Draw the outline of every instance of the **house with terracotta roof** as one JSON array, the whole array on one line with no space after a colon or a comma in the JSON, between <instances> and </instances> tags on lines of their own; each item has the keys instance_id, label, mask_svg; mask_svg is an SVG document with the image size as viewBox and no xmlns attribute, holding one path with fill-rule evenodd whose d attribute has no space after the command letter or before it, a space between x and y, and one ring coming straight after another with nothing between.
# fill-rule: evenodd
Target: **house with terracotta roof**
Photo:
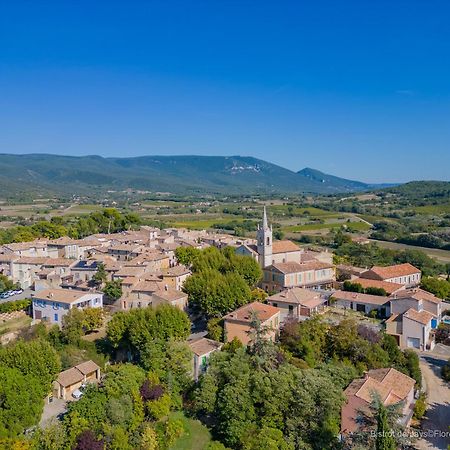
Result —
<instances>
[{"instance_id":1,"label":"house with terracotta roof","mask_svg":"<svg viewBox=\"0 0 450 450\"><path fill-rule=\"evenodd\" d=\"M192 274L190 270L186 267L182 265L176 265L162 271L162 279L165 284L172 288L177 290L181 290L186 279Z\"/></svg>"},{"instance_id":2,"label":"house with terracotta roof","mask_svg":"<svg viewBox=\"0 0 450 450\"><path fill-rule=\"evenodd\" d=\"M412 308L418 311L424 310L429 312L435 316L436 320L435 328L439 324L442 313L442 300L431 293L418 288L403 290L396 292L390 297L392 314L401 314L411 308Z\"/></svg>"},{"instance_id":3,"label":"house with terracotta roof","mask_svg":"<svg viewBox=\"0 0 450 450\"><path fill-rule=\"evenodd\" d=\"M230 342L235 338L239 339L244 345L250 344L253 338L254 330L252 326L253 321L257 318L260 322L262 328L266 330L266 338L274 341L278 335L281 320L280 315L280 309L270 305L258 302L254 302L243 306L236 310L228 314L224 318L224 330L226 342Z\"/></svg>"},{"instance_id":4,"label":"house with terracotta roof","mask_svg":"<svg viewBox=\"0 0 450 450\"><path fill-rule=\"evenodd\" d=\"M358 431L364 414L369 412L371 403L375 395L378 396L385 406L399 404L401 409L401 416L400 420L404 427L408 425L413 415L414 399L415 380L408 376L392 368L368 370L363 378L353 380L344 392L346 399L345 403L341 409L341 433L343 438L350 434Z\"/></svg>"},{"instance_id":5,"label":"house with terracotta roof","mask_svg":"<svg viewBox=\"0 0 450 450\"><path fill-rule=\"evenodd\" d=\"M100 368L96 363L91 360L89 360L61 372L58 376L57 380L54 381L53 386L53 397L60 398L60 399L69 400L74 392L79 389L84 385L88 383L94 383L99 381L101 376Z\"/></svg>"},{"instance_id":6,"label":"house with terracotta roof","mask_svg":"<svg viewBox=\"0 0 450 450\"><path fill-rule=\"evenodd\" d=\"M347 309L351 309L368 315L371 311L376 310L381 317L388 317L390 314L390 301L389 297L361 293L348 291L339 290L332 293L331 300L336 307Z\"/></svg>"},{"instance_id":7,"label":"house with terracotta roof","mask_svg":"<svg viewBox=\"0 0 450 450\"><path fill-rule=\"evenodd\" d=\"M316 291L306 289L297 287L293 287L282 291L267 298L268 304L277 308L280 310L280 317L282 321L289 319L303 320L308 318L315 314L324 310L327 301L321 294Z\"/></svg>"},{"instance_id":8,"label":"house with terracotta roof","mask_svg":"<svg viewBox=\"0 0 450 450\"><path fill-rule=\"evenodd\" d=\"M47 240L43 239L38 239L31 241L27 242L23 242L4 244L0 247L0 253L15 255L22 257L45 257L49 256L47 244Z\"/></svg>"},{"instance_id":9,"label":"house with terracotta roof","mask_svg":"<svg viewBox=\"0 0 450 450\"><path fill-rule=\"evenodd\" d=\"M404 285L406 287L415 287L419 285L421 280L421 271L409 263L405 263L403 264L393 265L384 267L380 266L374 266L369 270L360 275L361 278L365 278L390 282Z\"/></svg>"},{"instance_id":10,"label":"house with terracotta roof","mask_svg":"<svg viewBox=\"0 0 450 450\"><path fill-rule=\"evenodd\" d=\"M273 264L263 269L263 279L261 283L262 288L268 292L279 292L288 288L299 287L325 289L331 288L335 280L335 273L333 265L317 261L304 262L306 263L290 262Z\"/></svg>"},{"instance_id":11,"label":"house with terracotta roof","mask_svg":"<svg viewBox=\"0 0 450 450\"><path fill-rule=\"evenodd\" d=\"M208 362L210 357L214 352L218 351L223 347L223 343L203 337L199 339L189 342L189 346L193 353L192 362L192 375L195 381L198 381L200 375L206 372L208 366Z\"/></svg>"},{"instance_id":12,"label":"house with terracotta roof","mask_svg":"<svg viewBox=\"0 0 450 450\"><path fill-rule=\"evenodd\" d=\"M434 315L429 312L424 310L418 311L411 308L401 314L393 314L386 320L385 325L387 334L394 336L400 348L413 348L424 351L428 351L433 350L435 344L433 326Z\"/></svg>"},{"instance_id":13,"label":"house with terracotta roof","mask_svg":"<svg viewBox=\"0 0 450 450\"><path fill-rule=\"evenodd\" d=\"M60 289L50 289L37 292L32 299L33 320L41 320L55 325L62 326L64 316L73 308L101 308L103 305L103 294L96 292L87 292L78 290Z\"/></svg>"}]
</instances>

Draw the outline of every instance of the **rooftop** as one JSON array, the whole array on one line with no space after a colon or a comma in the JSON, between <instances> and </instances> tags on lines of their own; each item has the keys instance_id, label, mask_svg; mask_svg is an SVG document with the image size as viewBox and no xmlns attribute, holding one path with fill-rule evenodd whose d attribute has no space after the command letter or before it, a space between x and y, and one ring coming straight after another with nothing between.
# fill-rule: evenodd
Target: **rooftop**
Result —
<instances>
[{"instance_id":1,"label":"rooftop","mask_svg":"<svg viewBox=\"0 0 450 450\"><path fill-rule=\"evenodd\" d=\"M279 241L273 241L272 248L272 253L274 254L292 252L299 251L301 250L299 246L293 242L289 240L281 240Z\"/></svg>"},{"instance_id":2,"label":"rooftop","mask_svg":"<svg viewBox=\"0 0 450 450\"><path fill-rule=\"evenodd\" d=\"M364 273L364 278L374 275L378 277L383 280L393 278L405 276L420 273L421 271L409 263L401 264L383 267L381 266L376 266L372 267L369 271Z\"/></svg>"},{"instance_id":3,"label":"rooftop","mask_svg":"<svg viewBox=\"0 0 450 450\"><path fill-rule=\"evenodd\" d=\"M423 310L419 312L412 308L408 309L403 315L403 317L425 325L429 324L430 322L434 317L434 315L427 311Z\"/></svg>"},{"instance_id":4,"label":"rooftop","mask_svg":"<svg viewBox=\"0 0 450 450\"><path fill-rule=\"evenodd\" d=\"M249 304L245 305L234 311L228 314L223 318L226 320L235 320L250 323L253 319L253 315L256 314L259 320L263 321L263 322L269 319L281 311L279 309L270 305L258 302L254 302Z\"/></svg>"},{"instance_id":5,"label":"rooftop","mask_svg":"<svg viewBox=\"0 0 450 450\"><path fill-rule=\"evenodd\" d=\"M194 341L189 342L189 345L194 354L201 356L209 353L213 351L218 350L224 345L220 342L216 341L206 338L201 338Z\"/></svg>"},{"instance_id":6,"label":"rooftop","mask_svg":"<svg viewBox=\"0 0 450 450\"><path fill-rule=\"evenodd\" d=\"M309 307L314 307L319 305L324 302L319 293L307 289L296 287L294 287L268 297L267 301L282 303L294 303Z\"/></svg>"},{"instance_id":7,"label":"rooftop","mask_svg":"<svg viewBox=\"0 0 450 450\"><path fill-rule=\"evenodd\" d=\"M48 289L46 290L38 291L34 296L35 299L42 300L49 300L61 303L71 304L85 297L88 293L81 291L77 290L61 289Z\"/></svg>"},{"instance_id":8,"label":"rooftop","mask_svg":"<svg viewBox=\"0 0 450 450\"><path fill-rule=\"evenodd\" d=\"M338 290L333 293L332 297L339 300L344 300L349 301L366 304L370 304L383 305L389 302L391 300L387 297L383 296L372 295L354 292Z\"/></svg>"}]
</instances>

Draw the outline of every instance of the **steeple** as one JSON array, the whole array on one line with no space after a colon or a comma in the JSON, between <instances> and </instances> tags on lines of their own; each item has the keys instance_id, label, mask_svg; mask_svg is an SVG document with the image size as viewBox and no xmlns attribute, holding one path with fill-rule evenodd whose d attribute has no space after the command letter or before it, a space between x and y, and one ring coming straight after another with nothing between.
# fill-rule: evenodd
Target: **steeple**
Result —
<instances>
[{"instance_id":1,"label":"steeple","mask_svg":"<svg viewBox=\"0 0 450 450\"><path fill-rule=\"evenodd\" d=\"M263 214L263 218L262 223L258 226L257 237L257 245L258 259L260 264L262 268L266 267L272 264L272 228L268 224L267 213L266 208L264 205Z\"/></svg>"},{"instance_id":2,"label":"steeple","mask_svg":"<svg viewBox=\"0 0 450 450\"><path fill-rule=\"evenodd\" d=\"M266 206L264 206L263 213L263 219L262 228L264 229L268 228L268 222L267 217Z\"/></svg>"}]
</instances>

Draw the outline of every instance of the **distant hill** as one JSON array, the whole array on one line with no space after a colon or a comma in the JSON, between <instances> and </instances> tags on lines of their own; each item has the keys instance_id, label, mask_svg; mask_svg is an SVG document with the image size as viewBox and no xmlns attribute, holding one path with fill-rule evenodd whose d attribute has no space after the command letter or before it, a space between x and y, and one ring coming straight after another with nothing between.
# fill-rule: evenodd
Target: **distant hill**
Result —
<instances>
[{"instance_id":1,"label":"distant hill","mask_svg":"<svg viewBox=\"0 0 450 450\"><path fill-rule=\"evenodd\" d=\"M383 190L383 192L396 194L413 200L427 199L435 201L438 203L449 202L450 198L450 182L444 181L413 181Z\"/></svg>"},{"instance_id":2,"label":"distant hill","mask_svg":"<svg viewBox=\"0 0 450 450\"><path fill-rule=\"evenodd\" d=\"M274 164L253 157L231 156L149 156L126 158L105 158L98 156L75 157L43 154L14 155L8 154L0 154L0 197L15 197L24 193L85 194L101 193L110 190L123 190L128 188L142 190L192 194L197 193L310 193L323 194L346 193L368 190L373 186L360 182L343 179L308 168L297 173Z\"/></svg>"}]
</instances>

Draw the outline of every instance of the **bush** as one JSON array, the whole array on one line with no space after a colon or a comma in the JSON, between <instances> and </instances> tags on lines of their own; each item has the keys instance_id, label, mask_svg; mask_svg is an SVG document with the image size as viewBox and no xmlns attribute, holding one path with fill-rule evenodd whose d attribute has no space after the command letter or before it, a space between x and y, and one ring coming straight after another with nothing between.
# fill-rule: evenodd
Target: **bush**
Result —
<instances>
[{"instance_id":1,"label":"bush","mask_svg":"<svg viewBox=\"0 0 450 450\"><path fill-rule=\"evenodd\" d=\"M414 409L414 418L418 419L419 420L423 417L425 413L427 408L426 399L426 395L425 393L421 393L415 404Z\"/></svg>"},{"instance_id":2,"label":"bush","mask_svg":"<svg viewBox=\"0 0 450 450\"><path fill-rule=\"evenodd\" d=\"M19 300L7 302L0 304L0 313L9 313L11 312L24 310L28 309L31 305L31 300L29 299L22 299L24 300Z\"/></svg>"},{"instance_id":3,"label":"bush","mask_svg":"<svg viewBox=\"0 0 450 450\"><path fill-rule=\"evenodd\" d=\"M450 382L450 358L447 363L442 367L441 372L442 377L445 381Z\"/></svg>"},{"instance_id":4,"label":"bush","mask_svg":"<svg viewBox=\"0 0 450 450\"><path fill-rule=\"evenodd\" d=\"M147 411L150 417L156 420L158 420L168 415L170 411L171 405L171 399L170 395L166 393L156 400L146 402Z\"/></svg>"}]
</instances>

